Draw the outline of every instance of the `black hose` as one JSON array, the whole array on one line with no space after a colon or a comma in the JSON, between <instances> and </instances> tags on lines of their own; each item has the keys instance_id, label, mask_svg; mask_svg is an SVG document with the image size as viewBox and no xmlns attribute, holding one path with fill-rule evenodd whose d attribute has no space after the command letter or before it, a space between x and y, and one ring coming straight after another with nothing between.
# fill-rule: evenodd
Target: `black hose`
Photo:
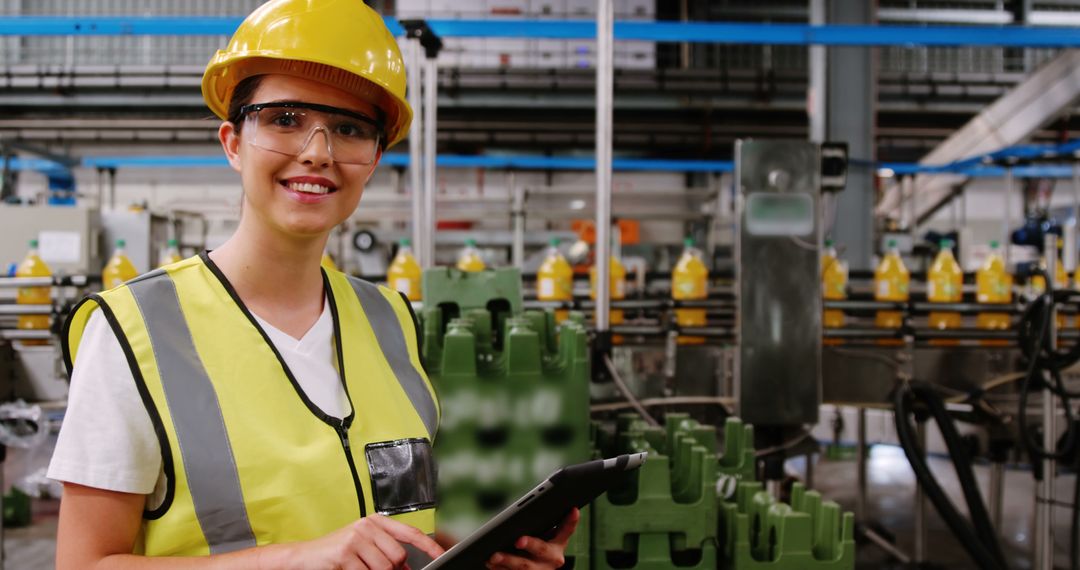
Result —
<instances>
[{"instance_id":1,"label":"black hose","mask_svg":"<svg viewBox=\"0 0 1080 570\"><path fill-rule=\"evenodd\" d=\"M1080 361L1080 341L1065 351L1049 349L1050 324L1053 317L1053 308L1058 297L1069 294L1065 292L1055 295L1053 290L1037 298L1025 309L1018 326L1018 339L1020 347L1029 362L1029 368L1021 383L1018 419L1021 440L1027 452L1037 479L1055 476L1042 472L1040 466L1043 459L1061 460L1072 457L1079 440L1080 422L1076 421L1070 398L1080 398L1080 392L1071 392L1067 390L1060 371ZM1054 450L1045 449L1034 437L1027 424L1027 401L1036 372L1047 392L1043 397L1051 398L1055 395L1061 398L1068 424L1065 435ZM1080 461L1076 461L1077 474L1072 509L1072 535L1070 543L1071 569L1080 570L1080 492Z\"/></svg>"},{"instance_id":2,"label":"black hose","mask_svg":"<svg viewBox=\"0 0 1080 570\"><path fill-rule=\"evenodd\" d=\"M1052 294L1048 293L1040 296L1025 309L1018 326L1019 344L1029 363L1028 370L1020 385L1020 400L1018 410L1018 421L1021 440L1032 464L1033 470L1040 478L1046 475L1041 473L1038 463L1045 459L1061 460L1068 457L1077 441L1077 430L1070 398L1077 396L1067 391L1060 373L1061 369L1071 366L1080 360L1080 342L1065 352L1050 350L1048 341L1054 302ZM1061 398L1068 424L1064 438L1057 450L1045 450L1028 427L1027 405L1036 373L1046 389ZM1047 394L1043 397L1053 397Z\"/></svg>"},{"instance_id":3,"label":"black hose","mask_svg":"<svg viewBox=\"0 0 1080 570\"><path fill-rule=\"evenodd\" d=\"M927 384L913 382L896 390L894 398L896 427L901 446L927 496L979 568L990 570L1007 570L1005 559L977 485L968 452L940 396ZM949 498L931 471L925 459L925 453L917 441L914 428L908 418L912 414L915 401L921 401L935 420L945 441L967 503L972 521L966 520Z\"/></svg>"}]
</instances>

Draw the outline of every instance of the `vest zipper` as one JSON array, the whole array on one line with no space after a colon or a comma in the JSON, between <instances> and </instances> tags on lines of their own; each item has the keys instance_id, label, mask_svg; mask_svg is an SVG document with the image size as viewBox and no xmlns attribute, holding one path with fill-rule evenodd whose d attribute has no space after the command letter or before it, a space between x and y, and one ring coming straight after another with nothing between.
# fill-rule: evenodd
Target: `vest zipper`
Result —
<instances>
[{"instance_id":1,"label":"vest zipper","mask_svg":"<svg viewBox=\"0 0 1080 570\"><path fill-rule=\"evenodd\" d=\"M346 421L342 419L339 425L335 426L336 431L337 431L351 472L358 500L361 517L366 517L366 508L365 501L359 475L351 450L347 429Z\"/></svg>"}]
</instances>

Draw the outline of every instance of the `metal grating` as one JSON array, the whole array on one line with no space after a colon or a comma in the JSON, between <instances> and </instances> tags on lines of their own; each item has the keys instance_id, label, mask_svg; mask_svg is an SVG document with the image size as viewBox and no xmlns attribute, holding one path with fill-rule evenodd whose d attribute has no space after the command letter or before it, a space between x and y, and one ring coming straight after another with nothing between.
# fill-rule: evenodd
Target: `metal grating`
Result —
<instances>
[{"instance_id":1,"label":"metal grating","mask_svg":"<svg viewBox=\"0 0 1080 570\"><path fill-rule=\"evenodd\" d=\"M215 50L224 46L228 38L223 36L190 37L150 36L103 36L99 37L25 37L7 38L0 62L4 65L58 65L67 67L79 65L204 65ZM0 12L6 15L41 16L231 16L242 17L261 4L261 0L186 0L182 2L159 0L47 0L24 2L17 0L2 0Z\"/></svg>"}]
</instances>

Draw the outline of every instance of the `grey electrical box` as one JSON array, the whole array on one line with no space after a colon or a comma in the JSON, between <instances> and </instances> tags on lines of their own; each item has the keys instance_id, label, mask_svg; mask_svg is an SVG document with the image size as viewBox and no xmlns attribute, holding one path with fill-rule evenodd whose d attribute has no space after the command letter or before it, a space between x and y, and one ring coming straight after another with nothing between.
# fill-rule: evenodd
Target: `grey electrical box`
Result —
<instances>
[{"instance_id":1,"label":"grey electrical box","mask_svg":"<svg viewBox=\"0 0 1080 570\"><path fill-rule=\"evenodd\" d=\"M0 225L3 229L4 240L0 240L0 260L4 265L5 273L8 264L21 262L28 250L28 242L32 239L38 239L40 255L55 274L99 274L103 263L100 239L101 234L100 217L97 210L74 207L56 206L33 206L1 205L0 210Z\"/></svg>"},{"instance_id":2,"label":"grey electrical box","mask_svg":"<svg viewBox=\"0 0 1080 570\"><path fill-rule=\"evenodd\" d=\"M740 225L736 249L739 347L738 382L739 415L747 422L762 426L788 426L817 423L821 397L821 291L819 271L821 154L818 145L801 141L751 141L737 141L735 153L735 175L741 199Z\"/></svg>"}]
</instances>

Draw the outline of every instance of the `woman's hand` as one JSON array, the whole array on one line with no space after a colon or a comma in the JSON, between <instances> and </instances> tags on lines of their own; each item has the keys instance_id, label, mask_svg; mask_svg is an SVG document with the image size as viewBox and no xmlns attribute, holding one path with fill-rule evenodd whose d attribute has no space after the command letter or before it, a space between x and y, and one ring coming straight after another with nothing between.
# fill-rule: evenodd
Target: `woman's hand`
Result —
<instances>
[{"instance_id":1,"label":"woman's hand","mask_svg":"<svg viewBox=\"0 0 1080 570\"><path fill-rule=\"evenodd\" d=\"M317 539L291 545L281 545L287 551L283 552L284 563L282 567L319 569L328 568L348 570L396 570L406 568L407 553L403 545L411 545L424 552L433 559L444 553L444 549L420 530L378 514L365 517L333 533ZM277 566L271 563L266 566Z\"/></svg>"},{"instance_id":2,"label":"woman's hand","mask_svg":"<svg viewBox=\"0 0 1080 570\"><path fill-rule=\"evenodd\" d=\"M549 542L533 537L521 537L515 544L516 548L527 553L528 557L502 553L495 553L485 566L490 570L541 570L561 568L565 562L564 553L568 541L574 532L580 519L580 513L579 509L573 509L558 527L554 536Z\"/></svg>"}]
</instances>

